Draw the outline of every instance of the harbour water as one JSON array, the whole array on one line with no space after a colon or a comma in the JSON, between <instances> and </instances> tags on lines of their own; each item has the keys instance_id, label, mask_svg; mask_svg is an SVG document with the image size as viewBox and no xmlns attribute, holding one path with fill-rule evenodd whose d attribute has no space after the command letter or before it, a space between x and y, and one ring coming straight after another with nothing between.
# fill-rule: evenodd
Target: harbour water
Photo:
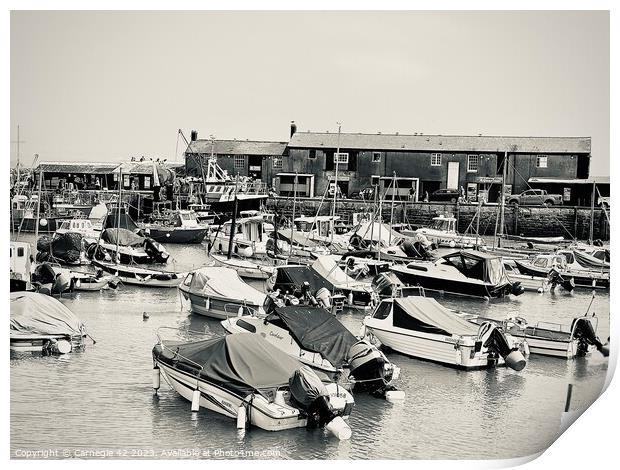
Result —
<instances>
[{"instance_id":1,"label":"harbour water","mask_svg":"<svg viewBox=\"0 0 620 470\"><path fill-rule=\"evenodd\" d=\"M225 334L218 321L190 314L176 289L141 288L124 285L115 290L76 293L61 300L79 316L97 342L80 352L63 356L11 355L11 456L24 456L26 451L57 450L57 457L168 458L206 458L385 459L400 458L423 459L477 459L521 457L542 451L557 437L569 382L574 384L572 408L584 408L599 396L607 370L607 361L598 353L571 361L532 355L521 373L505 368L466 372L392 353L388 358L401 368L401 377L396 385L407 393L405 401L394 404L366 395L358 395L350 423L354 436L348 441L339 441L320 430L299 429L272 433L255 428L238 432L232 420L210 411L191 412L189 404L163 383L157 397L151 389L152 352L157 328L165 326L180 328L181 337L215 336ZM520 296L488 301L446 297L439 300L447 306L500 319L518 314L531 322L546 321L569 324L574 316L584 314L593 296L588 289L570 293L544 294L526 293ZM185 246L167 246L176 262L168 266L188 270L206 262L205 245ZM604 342L609 334L609 293L597 292L590 309L599 318L598 335ZM354 334L358 333L365 312L348 310L339 317Z\"/></svg>"}]
</instances>

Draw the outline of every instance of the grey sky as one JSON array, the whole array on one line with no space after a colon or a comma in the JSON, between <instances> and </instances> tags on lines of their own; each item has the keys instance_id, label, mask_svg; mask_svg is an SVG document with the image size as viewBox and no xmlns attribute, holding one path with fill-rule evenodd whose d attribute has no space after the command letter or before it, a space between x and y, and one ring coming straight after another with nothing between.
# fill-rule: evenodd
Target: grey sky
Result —
<instances>
[{"instance_id":1,"label":"grey sky","mask_svg":"<svg viewBox=\"0 0 620 470\"><path fill-rule=\"evenodd\" d=\"M457 134L592 136L592 175L609 175L609 14L605 12L53 12L13 12L11 16L11 141L16 140L16 125L21 125L21 155L27 165L35 152L44 160L68 160L115 161L138 155L174 158L177 129L197 129L203 138L212 133L221 138L287 140L289 121L296 120L300 130L336 131L336 121L343 121L343 131ZM11 161L15 162L16 146L11 144Z\"/></svg>"}]
</instances>

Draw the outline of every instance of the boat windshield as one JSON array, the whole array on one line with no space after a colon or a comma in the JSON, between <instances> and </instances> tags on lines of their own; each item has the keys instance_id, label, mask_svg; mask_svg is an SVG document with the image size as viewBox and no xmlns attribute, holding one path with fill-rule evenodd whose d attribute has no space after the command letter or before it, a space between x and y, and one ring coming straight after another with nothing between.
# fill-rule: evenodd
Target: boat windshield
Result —
<instances>
[{"instance_id":1,"label":"boat windshield","mask_svg":"<svg viewBox=\"0 0 620 470\"><path fill-rule=\"evenodd\" d=\"M453 221L449 219L434 219L429 228L436 230L443 231L454 231Z\"/></svg>"}]
</instances>

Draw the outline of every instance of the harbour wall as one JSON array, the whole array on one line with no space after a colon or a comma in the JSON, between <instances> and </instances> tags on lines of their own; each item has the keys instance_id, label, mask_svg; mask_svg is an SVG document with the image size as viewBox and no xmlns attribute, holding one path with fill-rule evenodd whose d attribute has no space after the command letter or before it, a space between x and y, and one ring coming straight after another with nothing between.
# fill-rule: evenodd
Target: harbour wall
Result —
<instances>
[{"instance_id":1,"label":"harbour wall","mask_svg":"<svg viewBox=\"0 0 620 470\"><path fill-rule=\"evenodd\" d=\"M532 206L516 206L506 205L505 210L504 234L531 237L539 237L562 236L567 239L575 238L581 240L589 240L591 208L587 207L567 206L544 207ZM395 202L393 213L393 223L408 223L415 227L428 226L434 217L441 215L452 215L458 220L458 232L464 233L478 228L480 235L493 235L499 222L499 205L484 205L480 207L480 222L477 221L478 205L443 202L401 202ZM303 215L310 216L331 214L334 200L322 200L315 198L297 198L295 206L295 217ZM339 199L336 204L336 213L348 224L353 224L353 213L373 212L373 204L359 200ZM594 208L594 239L610 240L610 225L602 208ZM291 217L293 210L293 198L271 197L267 201L268 210L277 212L279 216ZM391 201L385 200L382 205L382 221L389 222L392 210Z\"/></svg>"}]
</instances>

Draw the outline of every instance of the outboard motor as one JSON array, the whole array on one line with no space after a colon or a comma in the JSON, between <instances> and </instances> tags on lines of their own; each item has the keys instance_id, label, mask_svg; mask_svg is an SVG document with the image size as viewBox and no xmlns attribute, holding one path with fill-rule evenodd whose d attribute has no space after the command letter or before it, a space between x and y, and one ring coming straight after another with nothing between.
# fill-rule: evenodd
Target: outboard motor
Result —
<instances>
[{"instance_id":1,"label":"outboard motor","mask_svg":"<svg viewBox=\"0 0 620 470\"><path fill-rule=\"evenodd\" d=\"M574 290L575 286L574 278L565 279L555 267L550 270L548 276L549 282L551 287L550 288L552 291L559 285L568 292L572 292Z\"/></svg>"},{"instance_id":2,"label":"outboard motor","mask_svg":"<svg viewBox=\"0 0 620 470\"><path fill-rule=\"evenodd\" d=\"M478 338L483 342L483 346L488 348L503 358L507 366L517 371L522 370L526 365L526 360L517 347L511 348L502 329L498 326L490 322L483 322L479 329Z\"/></svg>"},{"instance_id":3,"label":"outboard motor","mask_svg":"<svg viewBox=\"0 0 620 470\"><path fill-rule=\"evenodd\" d=\"M389 368L389 375L385 364L390 364L385 357L375 346L364 340L360 340L352 345L347 353L346 360L349 365L350 375L354 380L354 391L366 391L373 392L385 387L392 377L392 367Z\"/></svg>"},{"instance_id":4,"label":"outboard motor","mask_svg":"<svg viewBox=\"0 0 620 470\"><path fill-rule=\"evenodd\" d=\"M315 372L307 366L303 366L297 369L289 379L289 388L293 403L306 412L308 416L307 427L321 427L325 426L330 432L340 439L348 439L351 435L351 430L347 423L339 416L334 412L329 400L329 393L327 389Z\"/></svg>"},{"instance_id":5,"label":"outboard motor","mask_svg":"<svg viewBox=\"0 0 620 470\"><path fill-rule=\"evenodd\" d=\"M146 238L144 242L144 248L146 253L153 259L157 262L164 263L169 259L169 254L162 245L151 238Z\"/></svg>"},{"instance_id":6,"label":"outboard motor","mask_svg":"<svg viewBox=\"0 0 620 470\"><path fill-rule=\"evenodd\" d=\"M571 325L571 330L573 333L573 337L579 340L578 347L578 355L585 355L588 351L588 346L593 345L605 356L607 357L609 353L609 349L605 350L604 346L596 334L593 325L589 318L581 317L574 319Z\"/></svg>"},{"instance_id":7,"label":"outboard motor","mask_svg":"<svg viewBox=\"0 0 620 470\"><path fill-rule=\"evenodd\" d=\"M510 293L516 296L518 296L522 294L525 290L519 281L512 283L510 286Z\"/></svg>"},{"instance_id":8,"label":"outboard motor","mask_svg":"<svg viewBox=\"0 0 620 470\"><path fill-rule=\"evenodd\" d=\"M384 272L386 273L381 273L374 277L371 284L372 289L376 293L381 297L392 297L395 289L397 288L404 287L404 285L398 277L392 272Z\"/></svg>"}]
</instances>

